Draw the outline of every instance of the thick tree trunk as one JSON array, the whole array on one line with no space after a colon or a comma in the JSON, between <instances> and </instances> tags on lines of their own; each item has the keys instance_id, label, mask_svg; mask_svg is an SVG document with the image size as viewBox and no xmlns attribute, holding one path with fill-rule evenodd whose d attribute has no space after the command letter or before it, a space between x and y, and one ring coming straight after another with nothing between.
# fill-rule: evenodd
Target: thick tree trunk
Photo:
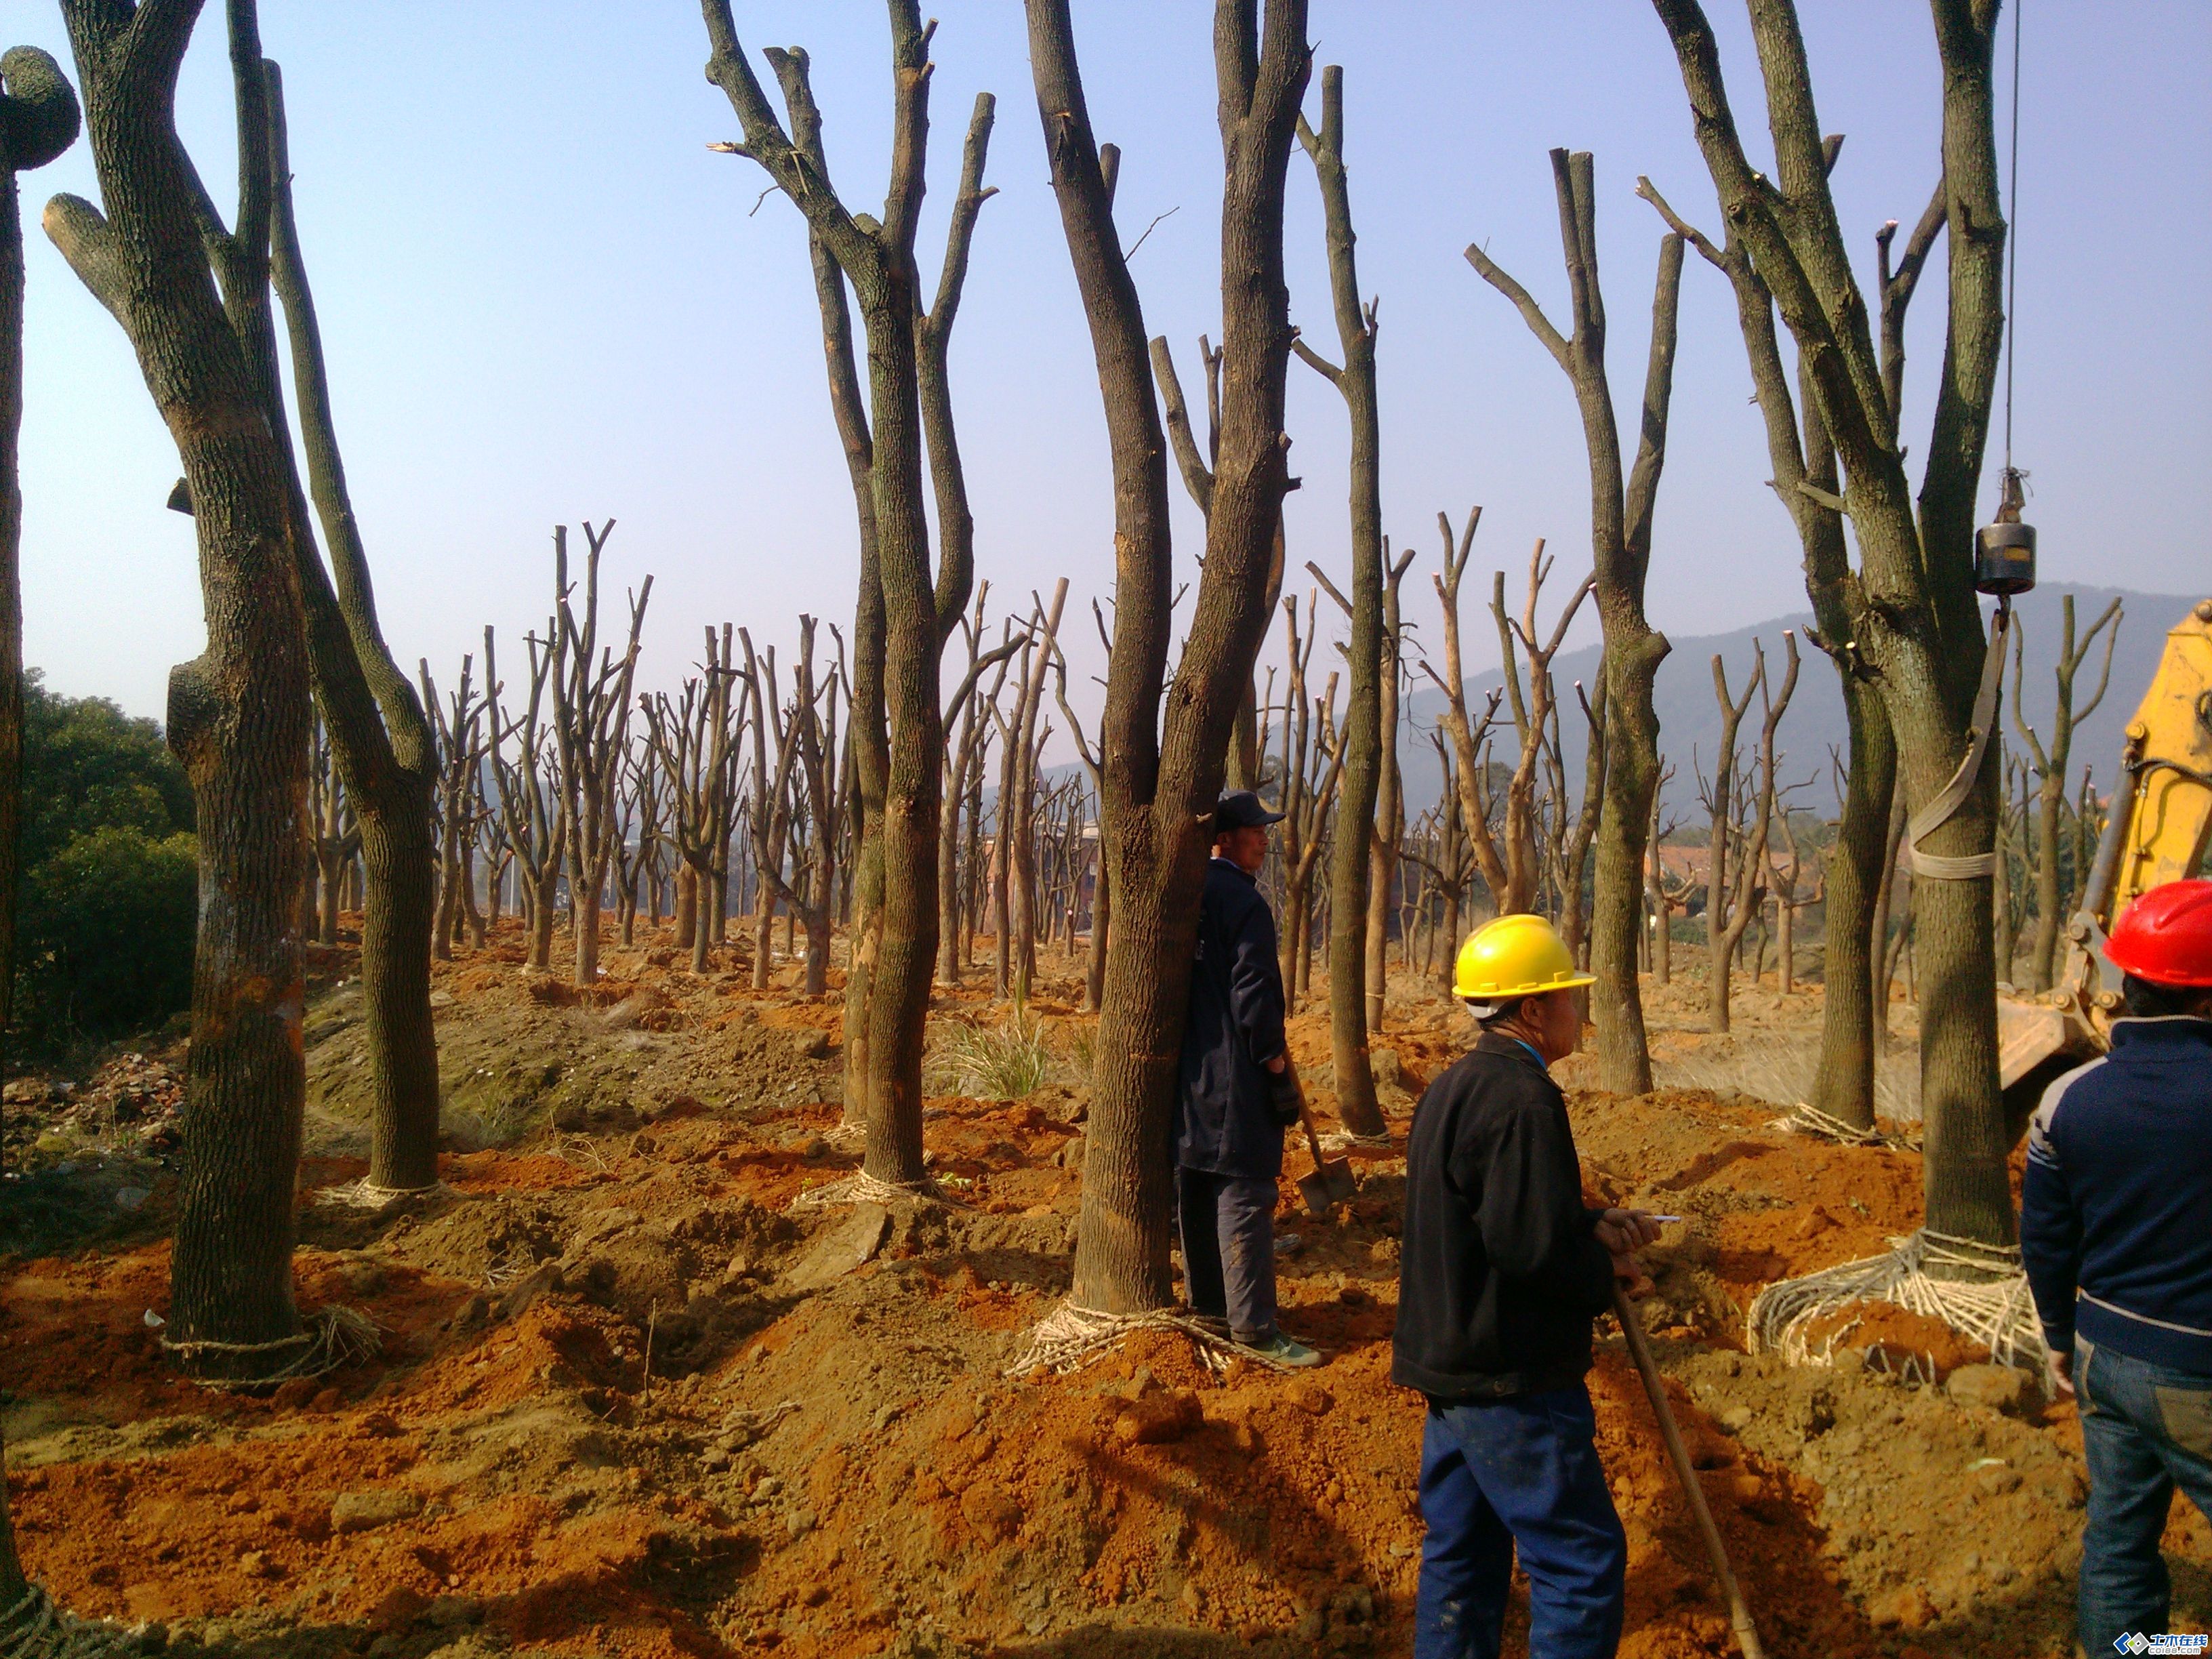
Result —
<instances>
[{"instance_id":1,"label":"thick tree trunk","mask_svg":"<svg viewBox=\"0 0 2212 1659\"><path fill-rule=\"evenodd\" d=\"M23 408L22 340L26 270L22 246L17 174L50 163L73 143L81 124L77 101L58 64L40 49L17 46L0 57L0 1061L11 1017L22 809L23 706L20 555L22 505L19 478L19 441ZM4 1473L0 1473L0 1613L16 1606L28 1592L12 1535Z\"/></svg>"},{"instance_id":2,"label":"thick tree trunk","mask_svg":"<svg viewBox=\"0 0 2212 1659\"><path fill-rule=\"evenodd\" d=\"M168 734L197 796L201 893L181 1173L166 1341L189 1368L206 1377L259 1377L297 1357L307 1343L292 1296L293 1207L304 1088L301 1029L305 992L299 899L305 872L310 690L299 571L291 546L287 462L271 433L254 367L219 302L194 215L195 184L172 125L169 91L190 31L135 27L133 15L88 0L69 0L63 9L78 63L95 166L110 218L79 198L58 197L46 210L48 232L131 337L153 399L179 445L199 546L208 651L171 674ZM266 254L266 176L249 165L236 241ZM241 142L265 140L265 130L241 112Z\"/></svg>"},{"instance_id":3,"label":"thick tree trunk","mask_svg":"<svg viewBox=\"0 0 2212 1659\"><path fill-rule=\"evenodd\" d=\"M1823 1022L1820 1048L1811 1104L1854 1127L1872 1127L1874 1115L1876 1033L1886 1030L1886 989L1875 984L1875 963L1885 959L1876 921L1887 916L1882 885L1894 839L1890 826L1896 762L1887 719L1873 686L1846 673L1843 685L1849 733L1848 771L1844 806L1826 875L1824 914Z\"/></svg>"},{"instance_id":4,"label":"thick tree trunk","mask_svg":"<svg viewBox=\"0 0 2212 1659\"><path fill-rule=\"evenodd\" d=\"M1206 851L1206 821L1218 795L1232 729L1268 617L1268 574L1286 482L1284 386L1291 337L1282 265L1282 204L1289 149L1310 64L1303 3L1273 0L1259 39L1251 11L1227 0L1217 5L1215 41L1226 178L1222 214L1224 422L1204 569L1161 740L1158 712L1172 621L1165 457L1139 304L1123 257L1078 73L1066 0L1027 0L1030 54L1052 176L1098 363L1116 484L1116 612L1101 753L1107 765L1102 852L1114 898L1072 1300L1110 1312L1154 1309L1170 1301L1170 1160L1166 1155Z\"/></svg>"}]
</instances>

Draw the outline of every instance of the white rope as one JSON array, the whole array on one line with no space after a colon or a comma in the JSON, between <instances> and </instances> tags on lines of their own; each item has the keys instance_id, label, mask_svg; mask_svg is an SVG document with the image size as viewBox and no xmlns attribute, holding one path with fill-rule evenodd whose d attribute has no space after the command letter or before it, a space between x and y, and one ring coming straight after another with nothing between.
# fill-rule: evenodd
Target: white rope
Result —
<instances>
[{"instance_id":1,"label":"white rope","mask_svg":"<svg viewBox=\"0 0 2212 1659\"><path fill-rule=\"evenodd\" d=\"M267 1388L297 1378L319 1376L341 1366L371 1358L380 1347L381 1328L368 1316L350 1307L333 1306L319 1313L309 1328L290 1336L260 1343L234 1343L210 1339L161 1339L161 1349L190 1362L199 1356L271 1354L297 1346L301 1351L292 1361L265 1375L249 1377L194 1377L202 1387L213 1391L243 1391Z\"/></svg>"},{"instance_id":2,"label":"white rope","mask_svg":"<svg viewBox=\"0 0 2212 1659\"><path fill-rule=\"evenodd\" d=\"M40 1586L32 1583L23 1597L0 1616L0 1659L95 1659L136 1650L137 1644L130 1632L112 1626L83 1621L58 1607Z\"/></svg>"},{"instance_id":3,"label":"white rope","mask_svg":"<svg viewBox=\"0 0 2212 1659\"><path fill-rule=\"evenodd\" d=\"M1194 1343L1202 1361L1217 1374L1226 1370L1231 1360L1239 1357L1273 1370L1289 1369L1261 1352L1233 1341L1218 1325L1179 1309L1161 1309L1128 1314L1115 1314L1066 1301L1030 1330L1024 1346L1001 1375L1012 1377L1044 1368L1063 1375L1078 1368L1095 1354L1142 1330L1178 1333Z\"/></svg>"},{"instance_id":4,"label":"white rope","mask_svg":"<svg viewBox=\"0 0 2212 1659\"><path fill-rule=\"evenodd\" d=\"M848 1149L866 1143L866 1124L854 1121L842 1121L836 1125L823 1132L820 1138L831 1147Z\"/></svg>"},{"instance_id":5,"label":"white rope","mask_svg":"<svg viewBox=\"0 0 2212 1659\"><path fill-rule=\"evenodd\" d=\"M1766 1285L1754 1299L1747 1319L1747 1344L1752 1352L1778 1352L1791 1364L1830 1365L1837 1342L1851 1327L1831 1335L1814 1352L1807 1329L1813 1322L1862 1303L1878 1300L1941 1322L1986 1348L1996 1364L2040 1367L2045 1355L2043 1338L2017 1248L1993 1246L1923 1228L1893 1243L1887 1254ZM1952 1269L1960 1276L1937 1277L1927 1271L1931 1267Z\"/></svg>"},{"instance_id":6,"label":"white rope","mask_svg":"<svg viewBox=\"0 0 2212 1659\"><path fill-rule=\"evenodd\" d=\"M875 1203L887 1206L901 1202L939 1204L951 1206L956 1203L941 1190L934 1180L927 1177L912 1182L888 1183L862 1170L823 1186L802 1191L787 1206L787 1212L842 1204Z\"/></svg>"},{"instance_id":7,"label":"white rope","mask_svg":"<svg viewBox=\"0 0 2212 1659\"><path fill-rule=\"evenodd\" d=\"M1908 1137L1894 1134L1871 1127L1862 1128L1849 1124L1804 1102L1799 1102L1792 1112L1768 1122L1768 1128L1855 1146L1877 1146L1895 1150L1919 1152L1921 1143Z\"/></svg>"},{"instance_id":8,"label":"white rope","mask_svg":"<svg viewBox=\"0 0 2212 1659\"><path fill-rule=\"evenodd\" d=\"M392 1203L410 1199L453 1195L454 1189L441 1180L416 1188L402 1188L378 1185L365 1176L355 1182L318 1190L313 1200L319 1206L340 1206L362 1210L380 1210Z\"/></svg>"}]
</instances>

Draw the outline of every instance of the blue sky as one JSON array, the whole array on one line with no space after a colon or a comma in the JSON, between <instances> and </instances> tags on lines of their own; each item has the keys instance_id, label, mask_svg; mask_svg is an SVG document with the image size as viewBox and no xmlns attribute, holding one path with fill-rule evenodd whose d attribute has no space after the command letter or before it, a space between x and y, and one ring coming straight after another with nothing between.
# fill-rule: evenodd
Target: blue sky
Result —
<instances>
[{"instance_id":1,"label":"blue sky","mask_svg":"<svg viewBox=\"0 0 2212 1659\"><path fill-rule=\"evenodd\" d=\"M621 2L265 3L264 45L285 68L299 210L332 373L339 429L393 648L447 679L489 622L511 641L546 613L552 524L617 517L605 571L614 588L656 574L644 681L672 686L698 654L699 629L726 618L787 640L801 610L848 623L854 564L852 505L828 410L800 220L746 162L703 148L737 133L693 6ZM1533 538L1548 537L1566 586L1588 564L1587 463L1567 382L1515 313L1461 257L1475 239L1567 321L1547 149L1595 150L1614 389L1626 411L1640 390L1659 222L1632 191L1644 172L1694 221L1715 218L1664 32L1639 0L1460 4L1314 0L1317 61L1346 65L1347 147L1363 287L1380 295L1385 529L1419 547L1407 608L1432 641L1437 510L1486 507L1474 571L1523 569ZM2016 439L2050 577L2172 592L2212 590L2202 480L2212 434L2212 313L2203 301L2212 242L2212 10L2197 0L2033 5L2026 19ZM921 257L931 283L975 93L999 95L986 206L952 353L981 576L1010 604L1069 575L1078 617L1111 582L1109 478L1093 366L1045 169L1018 4L943 0L935 47L932 188ZM37 207L56 191L98 195L83 143L24 184L29 283L23 465L27 655L56 688L159 715L169 666L202 648L191 525L161 507L179 466L123 337L36 230ZM1198 334L1218 330L1218 143L1203 0L1076 0L1077 28L1095 123L1126 152L1117 205L1127 240L1167 212L1133 262L1152 332L1168 335L1192 386ZM1692 256L1686 277L1671 452L1659 501L1650 610L1680 634L1721 631L1802 607L1794 535L1773 497L1726 283ZM1875 228L1917 216L1936 177L1939 82L1927 6L1917 0L1802 0L1824 125L1849 137L1836 185L1845 226L1870 270ZM838 187L854 208L879 206L887 158L888 72L883 10L867 0L737 0L744 44L808 46ZM1292 364L1292 562L1346 562L1345 417L1334 391ZM210 8L185 69L179 125L221 200L234 172L220 8ZM1311 167L1293 155L1288 239L1294 318L1336 356ZM1907 431L1923 434L1942 318L1939 270L1916 308ZM1711 0L1739 116L1754 141L1763 128L1747 34L1731 0ZM13 4L4 33L69 58L53 8ZM1177 490L1177 562L1194 573L1201 526ZM1069 630L1079 674L1101 668L1089 626ZM1472 673L1494 657L1487 625L1470 628Z\"/></svg>"}]
</instances>

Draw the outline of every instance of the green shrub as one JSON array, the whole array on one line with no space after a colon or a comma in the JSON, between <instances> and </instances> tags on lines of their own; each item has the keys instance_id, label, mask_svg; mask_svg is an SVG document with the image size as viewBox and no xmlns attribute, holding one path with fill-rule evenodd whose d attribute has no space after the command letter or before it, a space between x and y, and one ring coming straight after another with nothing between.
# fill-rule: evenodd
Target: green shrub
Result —
<instances>
[{"instance_id":1,"label":"green shrub","mask_svg":"<svg viewBox=\"0 0 2212 1659\"><path fill-rule=\"evenodd\" d=\"M18 946L17 1038L28 1050L51 1050L75 1040L118 1036L155 1024L190 1005L197 902L197 860L194 837L182 832L155 839L134 828L105 827L76 836L27 875L22 891Z\"/></svg>"}]
</instances>

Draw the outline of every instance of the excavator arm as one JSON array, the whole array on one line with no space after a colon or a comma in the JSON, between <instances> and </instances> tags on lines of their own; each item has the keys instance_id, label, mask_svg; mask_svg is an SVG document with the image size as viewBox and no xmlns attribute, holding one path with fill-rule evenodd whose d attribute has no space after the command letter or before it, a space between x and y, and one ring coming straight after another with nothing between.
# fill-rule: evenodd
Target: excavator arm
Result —
<instances>
[{"instance_id":1,"label":"excavator arm","mask_svg":"<svg viewBox=\"0 0 2212 1659\"><path fill-rule=\"evenodd\" d=\"M2207 599L2170 630L2160 665L2125 734L2121 770L2080 908L2069 923L2066 965L2056 990L2034 1002L2001 1000L2001 1077L2008 1123L2017 1138L2049 1082L2109 1048L2106 1023L2120 1006L2120 975L2105 957L2103 947L2112 922L2142 893L2167 882L2191 878L2203 866L2212 830L2212 599Z\"/></svg>"}]
</instances>

